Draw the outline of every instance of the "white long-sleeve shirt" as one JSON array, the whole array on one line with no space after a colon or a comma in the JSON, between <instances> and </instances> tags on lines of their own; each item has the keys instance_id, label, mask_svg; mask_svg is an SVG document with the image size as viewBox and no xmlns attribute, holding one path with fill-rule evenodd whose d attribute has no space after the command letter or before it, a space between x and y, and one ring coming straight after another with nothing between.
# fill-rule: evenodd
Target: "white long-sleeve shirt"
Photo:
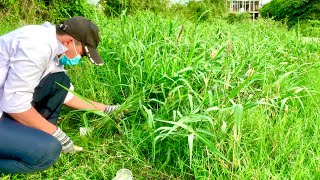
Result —
<instances>
[{"instance_id":1,"label":"white long-sleeve shirt","mask_svg":"<svg viewBox=\"0 0 320 180\"><path fill-rule=\"evenodd\" d=\"M35 88L44 76L50 73L65 71L63 67L58 62L57 55L62 53L67 50L61 43L57 41L55 26L47 22L41 25L28 25L13 31L0 37L0 118L4 112L11 113L18 113L23 112L31 108L31 104ZM69 92L64 102L66 102L74 96Z\"/></svg>"}]
</instances>

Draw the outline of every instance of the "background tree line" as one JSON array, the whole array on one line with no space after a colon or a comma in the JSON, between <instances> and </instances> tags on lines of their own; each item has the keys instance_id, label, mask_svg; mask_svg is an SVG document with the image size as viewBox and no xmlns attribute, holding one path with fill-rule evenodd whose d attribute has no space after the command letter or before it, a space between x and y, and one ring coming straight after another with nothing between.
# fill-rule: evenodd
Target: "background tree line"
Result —
<instances>
[{"instance_id":1,"label":"background tree line","mask_svg":"<svg viewBox=\"0 0 320 180\"><path fill-rule=\"evenodd\" d=\"M191 1L186 4L173 4L168 1L170 0L100 0L99 4L101 8L106 16L118 17L124 12L128 15L132 15L140 11L151 11L159 15L170 16L172 15L177 16L181 16L193 20L208 20L223 15L227 12L225 0L204 0L199 2ZM0 0L0 8L1 12L8 11L23 18L30 15L30 13L40 16L44 19L54 22L60 21L62 19L73 16L80 15L84 16L92 11L94 6L87 3L87 0Z\"/></svg>"},{"instance_id":2,"label":"background tree line","mask_svg":"<svg viewBox=\"0 0 320 180\"><path fill-rule=\"evenodd\" d=\"M173 4L168 1L170 0L100 0L99 5L100 8L106 16L117 17L124 13L127 15L133 15L140 11L150 11L158 15L165 16L177 16L191 20L202 21L214 21L215 18L222 18L227 19L230 23L239 22L244 19L248 19L251 17L247 14L239 13L229 13L226 0L213 0L191 1L185 4ZM0 0L0 13L4 15L8 15L18 20L28 19L29 22L31 17L37 17L34 19L41 19L56 23L68 17L81 15L82 16L86 16L96 10L94 6L87 3L87 0ZM259 10L262 17L267 18L272 18L277 21L285 22L290 27L297 27L299 21L300 29L310 36L320 36L320 0L273 0L269 3L268 3Z\"/></svg>"},{"instance_id":3,"label":"background tree line","mask_svg":"<svg viewBox=\"0 0 320 180\"><path fill-rule=\"evenodd\" d=\"M294 27L297 28L304 34L308 36L315 36L320 37L320 0L273 0L268 3L260 9L260 13L262 17L267 18L272 18L275 20L280 21L288 25L289 29Z\"/></svg>"},{"instance_id":4,"label":"background tree line","mask_svg":"<svg viewBox=\"0 0 320 180\"><path fill-rule=\"evenodd\" d=\"M260 11L260 14L264 17L274 18L276 20L281 21L286 20L289 26L291 26L295 24L300 20L300 21L307 20L319 20L320 18L320 0L272 0L271 2L266 4Z\"/></svg>"}]
</instances>

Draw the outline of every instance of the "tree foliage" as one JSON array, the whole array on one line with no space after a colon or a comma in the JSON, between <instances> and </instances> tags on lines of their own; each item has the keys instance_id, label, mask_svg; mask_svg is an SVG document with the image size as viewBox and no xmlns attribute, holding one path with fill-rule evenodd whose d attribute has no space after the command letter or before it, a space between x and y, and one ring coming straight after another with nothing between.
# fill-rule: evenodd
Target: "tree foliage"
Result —
<instances>
[{"instance_id":1,"label":"tree foliage","mask_svg":"<svg viewBox=\"0 0 320 180\"><path fill-rule=\"evenodd\" d=\"M87 4L87 0L43 0L47 3L45 5L47 9L50 13L50 19L52 19L52 21L58 22L64 19L75 16L86 16L86 8L88 8Z\"/></svg>"},{"instance_id":2,"label":"tree foliage","mask_svg":"<svg viewBox=\"0 0 320 180\"><path fill-rule=\"evenodd\" d=\"M260 9L260 13L262 17L268 17L273 18L276 20L287 20L289 26L291 26L298 22L300 20L313 20L320 19L320 0L272 0L272 1L264 6Z\"/></svg>"},{"instance_id":3,"label":"tree foliage","mask_svg":"<svg viewBox=\"0 0 320 180\"><path fill-rule=\"evenodd\" d=\"M189 16L193 17L193 18L201 21L206 20L210 20L214 18L215 17L223 15L225 13L226 13L225 1L223 0L204 0L202 1L190 1L185 8L186 9L185 12L187 13L183 14L188 17Z\"/></svg>"},{"instance_id":4,"label":"tree foliage","mask_svg":"<svg viewBox=\"0 0 320 180\"><path fill-rule=\"evenodd\" d=\"M201 20L199 21L211 20L218 16L219 18L226 13L226 0L204 0L200 1L192 0L185 4L174 4L167 0L100 0L99 3L104 11L105 15L116 17L124 13L128 15L133 15L140 11L151 11L156 14L164 16L179 16L193 20ZM0 0L0 11L7 11L19 20L28 20L28 17L37 17L37 20L41 21L46 20L55 23L57 23L64 19L75 16L90 16L90 11L94 11L94 6L88 4L86 0ZM29 15L33 14L33 16Z\"/></svg>"},{"instance_id":5,"label":"tree foliage","mask_svg":"<svg viewBox=\"0 0 320 180\"><path fill-rule=\"evenodd\" d=\"M107 16L116 16L120 15L124 10L128 14L134 14L139 11L148 10L150 10L156 13L162 12L165 11L168 5L168 0L101 0L100 3L104 8L104 11Z\"/></svg>"},{"instance_id":6,"label":"tree foliage","mask_svg":"<svg viewBox=\"0 0 320 180\"><path fill-rule=\"evenodd\" d=\"M64 19L75 16L85 16L89 15L90 11L93 10L94 6L88 4L86 0L0 0L0 9L1 13L7 16L18 21L24 21L27 23L34 23L34 21L49 21L53 23L57 23Z\"/></svg>"},{"instance_id":7,"label":"tree foliage","mask_svg":"<svg viewBox=\"0 0 320 180\"><path fill-rule=\"evenodd\" d=\"M108 16L116 16L120 15L124 11L128 14L134 14L139 11L144 10L148 10L153 12L157 14L166 15L164 16L171 15L176 16L176 15L185 17L189 19L202 20L208 20L214 17L221 15L226 12L225 0L211 0L193 1L195 0L190 1L186 4L173 4L168 1L170 0L101 0L100 3L104 9L105 14Z\"/></svg>"}]
</instances>

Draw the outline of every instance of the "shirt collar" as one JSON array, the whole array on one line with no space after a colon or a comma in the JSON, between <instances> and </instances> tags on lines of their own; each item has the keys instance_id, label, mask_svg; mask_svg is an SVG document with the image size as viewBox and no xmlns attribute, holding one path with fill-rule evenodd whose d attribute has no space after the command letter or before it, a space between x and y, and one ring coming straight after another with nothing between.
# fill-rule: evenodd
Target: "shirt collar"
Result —
<instances>
[{"instance_id":1,"label":"shirt collar","mask_svg":"<svg viewBox=\"0 0 320 180\"><path fill-rule=\"evenodd\" d=\"M64 53L64 52L68 50L69 49L62 44L62 43L57 40L57 50L55 58L54 57L53 61L57 67L59 67L63 69L63 65L59 64L59 60L57 56ZM48 28L49 28L56 37L56 26L51 24L52 23L46 22L41 25Z\"/></svg>"},{"instance_id":2,"label":"shirt collar","mask_svg":"<svg viewBox=\"0 0 320 180\"><path fill-rule=\"evenodd\" d=\"M57 55L61 54L68 50L64 45L57 40L57 46L58 44L57 51ZM48 28L56 35L56 26L51 24L52 23L46 22L41 25Z\"/></svg>"}]
</instances>

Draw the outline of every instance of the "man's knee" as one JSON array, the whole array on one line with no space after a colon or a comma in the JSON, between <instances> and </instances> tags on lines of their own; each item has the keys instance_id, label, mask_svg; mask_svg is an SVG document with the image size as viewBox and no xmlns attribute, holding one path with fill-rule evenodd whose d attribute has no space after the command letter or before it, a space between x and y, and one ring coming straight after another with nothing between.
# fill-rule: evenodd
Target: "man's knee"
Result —
<instances>
[{"instance_id":1,"label":"man's knee","mask_svg":"<svg viewBox=\"0 0 320 180\"><path fill-rule=\"evenodd\" d=\"M66 73L62 72L59 72L55 73L49 74L42 79L37 87L38 88L53 88L57 87L61 88L60 84L61 85L68 88L70 87L70 79L67 75Z\"/></svg>"},{"instance_id":2,"label":"man's knee","mask_svg":"<svg viewBox=\"0 0 320 180\"><path fill-rule=\"evenodd\" d=\"M55 139L55 141L51 141L48 145L46 150L47 150L46 156L46 160L45 160L43 165L48 167L49 166L53 165L58 159L60 155L62 148L60 141L59 141Z\"/></svg>"},{"instance_id":3,"label":"man's knee","mask_svg":"<svg viewBox=\"0 0 320 180\"><path fill-rule=\"evenodd\" d=\"M69 88L70 86L70 79L67 75L67 74L63 72L61 72L52 74L54 76L55 82L59 83L60 84L65 87Z\"/></svg>"},{"instance_id":4,"label":"man's knee","mask_svg":"<svg viewBox=\"0 0 320 180\"><path fill-rule=\"evenodd\" d=\"M29 156L26 161L30 161L24 163L29 163L29 165L33 166L35 171L45 170L55 163L58 159L62 149L61 143L56 139L52 137L52 138L49 143L44 143L38 146L34 152L34 153Z\"/></svg>"}]
</instances>

